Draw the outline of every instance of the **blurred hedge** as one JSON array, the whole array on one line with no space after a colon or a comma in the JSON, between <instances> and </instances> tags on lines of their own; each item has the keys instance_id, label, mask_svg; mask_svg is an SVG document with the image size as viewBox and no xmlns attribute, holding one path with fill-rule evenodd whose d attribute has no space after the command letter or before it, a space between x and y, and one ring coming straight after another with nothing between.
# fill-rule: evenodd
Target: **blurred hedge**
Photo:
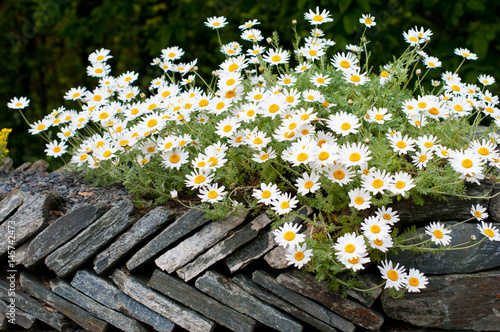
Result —
<instances>
[{"instance_id":1,"label":"blurred hedge","mask_svg":"<svg viewBox=\"0 0 500 332\"><path fill-rule=\"evenodd\" d=\"M393 1L371 0L290 1L236 0L131 0L125 1L103 0L3 0L0 4L0 30L3 34L0 57L0 108L0 127L9 127L14 129L9 138L10 155L16 165L43 157L44 142L39 138L28 135L26 126L19 115L5 106L12 96L27 96L32 101L25 113L32 122L62 105L72 108L77 106L63 100L63 94L73 86L95 87L97 80L86 77L87 55L100 47L110 49L114 58L110 62L116 76L128 70L139 72L141 89L146 90L150 79L161 74L149 65L153 58L160 55L161 49L171 46L181 46L186 52L184 60L198 59L200 71L207 77L223 58L219 50L216 33L202 24L207 17L225 15L230 24L220 31L224 42L237 41L248 47L239 37L237 26L250 19L256 18L263 23L258 27L266 37L276 30L284 44L292 41L291 20L298 19L297 28L305 37L312 27L303 20L303 13L317 5L331 12L335 22L319 27L338 44L329 52L344 51L344 45L358 42L363 27L358 21L362 13L372 13L376 18L377 25L366 34L370 40L375 68L391 60L393 55L398 55L408 46L403 42L402 32L416 26L428 28L434 32L431 43L426 49L429 54L438 57L446 70L454 70L461 59L452 54L455 47L467 47L479 56L478 62L467 62L461 71L461 77L474 84L478 74L490 74L500 81L499 66L500 45L496 42L500 29L497 19L500 3L496 1L465 0L449 1L427 0L421 1L409 0ZM498 84L489 89L499 95ZM440 71L436 71L434 77L438 77Z\"/></svg>"}]
</instances>

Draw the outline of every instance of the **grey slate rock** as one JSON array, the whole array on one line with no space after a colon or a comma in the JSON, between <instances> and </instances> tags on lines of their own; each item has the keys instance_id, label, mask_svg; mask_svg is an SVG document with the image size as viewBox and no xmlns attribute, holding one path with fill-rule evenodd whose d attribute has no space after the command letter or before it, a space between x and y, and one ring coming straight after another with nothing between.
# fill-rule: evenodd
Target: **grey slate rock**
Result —
<instances>
[{"instance_id":1,"label":"grey slate rock","mask_svg":"<svg viewBox=\"0 0 500 332\"><path fill-rule=\"evenodd\" d=\"M8 157L4 159L4 163L3 166L0 167L0 171L10 171L13 166L13 160L9 157Z\"/></svg>"},{"instance_id":2,"label":"grey slate rock","mask_svg":"<svg viewBox=\"0 0 500 332\"><path fill-rule=\"evenodd\" d=\"M27 169L27 171L31 171L44 172L48 169L49 165L50 164L46 161L41 159L36 161Z\"/></svg>"},{"instance_id":3,"label":"grey slate rock","mask_svg":"<svg viewBox=\"0 0 500 332\"><path fill-rule=\"evenodd\" d=\"M24 202L22 206L8 219L0 226L0 256L4 255L7 251L9 243L9 235L15 234L14 246L17 246L21 244L29 238L37 233L42 229L47 226L48 211L57 205L58 202L63 200L61 196L55 191L51 191L38 194ZM14 227L14 233L10 232Z\"/></svg>"},{"instance_id":4,"label":"grey slate rock","mask_svg":"<svg viewBox=\"0 0 500 332\"><path fill-rule=\"evenodd\" d=\"M101 274L107 271L118 263L124 256L128 254L143 240L155 232L166 223L172 220L176 216L170 211L163 207L157 207L145 215L140 219L128 230L117 238L109 247L99 254L97 256L94 261L94 269L96 273Z\"/></svg>"},{"instance_id":5,"label":"grey slate rock","mask_svg":"<svg viewBox=\"0 0 500 332\"><path fill-rule=\"evenodd\" d=\"M15 169L15 171L19 172L23 172L28 170L31 167L32 163L30 162L26 162L24 163Z\"/></svg>"},{"instance_id":6,"label":"grey slate rock","mask_svg":"<svg viewBox=\"0 0 500 332\"><path fill-rule=\"evenodd\" d=\"M266 302L305 322L322 332L328 332L335 331L337 330L333 327L310 315L301 308L295 306L261 287L244 274L239 274L232 278L232 281L240 287L252 295Z\"/></svg>"},{"instance_id":7,"label":"grey slate rock","mask_svg":"<svg viewBox=\"0 0 500 332\"><path fill-rule=\"evenodd\" d=\"M206 216L205 212L194 209L191 209L171 224L153 239L148 244L142 248L129 259L126 264L128 270L133 271L142 266L157 256L161 252L177 240L199 227L210 221Z\"/></svg>"},{"instance_id":8,"label":"grey slate rock","mask_svg":"<svg viewBox=\"0 0 500 332\"><path fill-rule=\"evenodd\" d=\"M85 309L86 310L96 317L105 321L119 328L124 331L131 331L145 332L149 330L145 326L133 319L100 304L72 287L61 279L57 278L50 281L50 286L53 292Z\"/></svg>"},{"instance_id":9,"label":"grey slate rock","mask_svg":"<svg viewBox=\"0 0 500 332\"><path fill-rule=\"evenodd\" d=\"M27 200L33 196L28 193L19 190L15 190L8 194L0 203L0 224L11 215Z\"/></svg>"},{"instance_id":10,"label":"grey slate rock","mask_svg":"<svg viewBox=\"0 0 500 332\"><path fill-rule=\"evenodd\" d=\"M243 268L252 262L258 259L277 246L277 244L274 240L273 230L272 232L271 230L259 236L254 240L250 242L246 245L240 248L225 259L225 262L231 273L233 273ZM299 208L297 212L303 215L309 215L313 212L309 207L305 206ZM300 216L291 221L294 224L301 224L303 220Z\"/></svg>"},{"instance_id":11,"label":"grey slate rock","mask_svg":"<svg viewBox=\"0 0 500 332\"><path fill-rule=\"evenodd\" d=\"M72 286L98 302L110 308L154 327L156 331L165 332L169 332L173 330L175 326L172 322L121 292L113 283L86 270L80 270L76 272L71 283Z\"/></svg>"},{"instance_id":12,"label":"grey slate rock","mask_svg":"<svg viewBox=\"0 0 500 332\"><path fill-rule=\"evenodd\" d=\"M65 277L71 273L101 250L105 245L111 241L120 233L131 225L136 219L129 216L134 207L130 200L125 200L118 203L100 218L80 233L74 238L48 256L45 261L46 265L60 277Z\"/></svg>"},{"instance_id":13,"label":"grey slate rock","mask_svg":"<svg viewBox=\"0 0 500 332\"><path fill-rule=\"evenodd\" d=\"M227 235L232 230L241 224L242 224L246 217L247 213L246 211L233 211L235 212L230 212L226 218L212 222L204 227L198 232L180 243L176 246L165 253L155 260L156 265L169 273L171 273L192 260L204 251L211 247Z\"/></svg>"},{"instance_id":14,"label":"grey slate rock","mask_svg":"<svg viewBox=\"0 0 500 332\"><path fill-rule=\"evenodd\" d=\"M357 300L367 307L370 308L383 291L383 287L375 287L381 284L383 280L380 277L370 273L359 273L356 280L360 282L359 289L374 289L369 292L363 292L352 289L347 289L347 295Z\"/></svg>"},{"instance_id":15,"label":"grey slate rock","mask_svg":"<svg viewBox=\"0 0 500 332\"><path fill-rule=\"evenodd\" d=\"M344 318L309 299L279 284L276 279L267 273L266 272L257 270L253 273L252 280L256 283L272 292L277 296L287 301L300 308L309 314L319 319L327 324L336 328L342 331L346 331L351 332L355 330L354 324Z\"/></svg>"},{"instance_id":16,"label":"grey slate rock","mask_svg":"<svg viewBox=\"0 0 500 332\"><path fill-rule=\"evenodd\" d=\"M310 274L294 270L290 270L281 274L277 279L280 284L324 305L327 308L335 312L354 323L366 329L375 331L380 329L384 321L384 316L372 309L367 308L361 304L347 298L342 298L340 294L332 291L323 283L317 280Z\"/></svg>"},{"instance_id":17,"label":"grey slate rock","mask_svg":"<svg viewBox=\"0 0 500 332\"><path fill-rule=\"evenodd\" d=\"M187 282L205 270L218 261L223 259L237 249L258 236L259 231L271 223L271 221L267 215L262 214L227 238L218 243L190 263L177 270L178 276Z\"/></svg>"},{"instance_id":18,"label":"grey slate rock","mask_svg":"<svg viewBox=\"0 0 500 332\"><path fill-rule=\"evenodd\" d=\"M277 246L277 247L273 249L264 256L264 260L269 264L269 266L276 270L281 270L286 268L289 266L285 256L289 253L288 252L285 248L281 246Z\"/></svg>"},{"instance_id":19,"label":"grey slate rock","mask_svg":"<svg viewBox=\"0 0 500 332\"><path fill-rule=\"evenodd\" d=\"M73 238L82 230L86 228L100 217L106 212L106 208L87 205L78 207L59 218L36 236L28 247L27 253L22 263L28 268L43 261L47 256Z\"/></svg>"},{"instance_id":20,"label":"grey slate rock","mask_svg":"<svg viewBox=\"0 0 500 332\"><path fill-rule=\"evenodd\" d=\"M422 327L449 330L500 331L499 297L500 291L500 270L471 274L461 274L438 276L428 276L428 283L426 288L417 293L408 293L400 299L394 299L389 296L386 290L382 293L382 303L385 313L390 317Z\"/></svg>"},{"instance_id":21,"label":"grey slate rock","mask_svg":"<svg viewBox=\"0 0 500 332\"><path fill-rule=\"evenodd\" d=\"M8 322L6 317L1 313L0 314L0 330L3 331L7 330L8 328L9 323Z\"/></svg>"},{"instance_id":22,"label":"grey slate rock","mask_svg":"<svg viewBox=\"0 0 500 332\"><path fill-rule=\"evenodd\" d=\"M56 309L61 313L68 317L82 327L89 331L101 332L106 330L109 325L105 322L96 318L89 313L78 306L58 296L44 286L42 282L33 276L23 271L20 276L20 283L23 288L23 290L30 294L41 301Z\"/></svg>"},{"instance_id":23,"label":"grey slate rock","mask_svg":"<svg viewBox=\"0 0 500 332\"><path fill-rule=\"evenodd\" d=\"M197 288L230 307L257 320L258 321L279 331L302 331L304 327L300 323L259 299L250 294L222 275L213 271L208 271L196 280L195 285Z\"/></svg>"},{"instance_id":24,"label":"grey slate rock","mask_svg":"<svg viewBox=\"0 0 500 332\"><path fill-rule=\"evenodd\" d=\"M417 254L409 250L399 251L399 255L390 254L388 258L408 268L418 267L419 271L425 274L439 274L468 273L480 271L493 268L500 266L500 242L491 241L486 239L479 244L470 248L458 250L448 250L441 252L429 252ZM476 223L465 223L451 228L451 233L449 234L452 238L450 246L469 242L467 246L475 244L469 240L472 235L476 235L476 242L485 237L478 231ZM421 227L409 237L423 235L422 239L410 240L420 242L431 237L425 234L425 227ZM458 222L441 222L446 228ZM433 244L430 248L439 248L439 246ZM500 225L496 224L498 229Z\"/></svg>"},{"instance_id":25,"label":"grey slate rock","mask_svg":"<svg viewBox=\"0 0 500 332\"><path fill-rule=\"evenodd\" d=\"M215 323L190 309L150 289L146 283L135 277L130 276L119 270L115 270L111 276L115 284L119 287L121 291L135 300L141 303L157 313L170 320L181 327L189 331L194 332L212 331L215 327Z\"/></svg>"},{"instance_id":26,"label":"grey slate rock","mask_svg":"<svg viewBox=\"0 0 500 332\"><path fill-rule=\"evenodd\" d=\"M399 223L426 223L439 220L442 221L465 220L471 218L470 210L472 205L480 204L484 206L488 206L489 198L492 192L493 183L484 181L481 185L471 184L467 186L466 195L473 197L486 197L484 198L462 199L458 197L450 197L448 201L440 201L437 199L426 199L422 206L414 204L408 200L396 202L392 206L393 210L398 212L400 219Z\"/></svg>"},{"instance_id":27,"label":"grey slate rock","mask_svg":"<svg viewBox=\"0 0 500 332\"><path fill-rule=\"evenodd\" d=\"M498 195L500 192L500 184L496 183L495 185L494 183L493 189L491 195L494 196L490 199L488 207L488 213L490 218L495 222L500 222L500 195Z\"/></svg>"},{"instance_id":28,"label":"grey slate rock","mask_svg":"<svg viewBox=\"0 0 500 332\"><path fill-rule=\"evenodd\" d=\"M30 329L34 325L35 321L35 317L29 314L28 314L19 308L11 309L9 308L7 303L2 300L0 300L0 313L5 316L9 321L11 319L10 318L8 314L9 310L15 310L15 324L20 326L26 329Z\"/></svg>"},{"instance_id":29,"label":"grey slate rock","mask_svg":"<svg viewBox=\"0 0 500 332\"><path fill-rule=\"evenodd\" d=\"M15 303L16 307L54 328L59 331L69 328L73 326L64 316L53 309L49 309L30 297L22 291L16 290L15 293ZM9 298L9 285L4 280L0 280L0 297L4 302L10 303Z\"/></svg>"},{"instance_id":30,"label":"grey slate rock","mask_svg":"<svg viewBox=\"0 0 500 332\"><path fill-rule=\"evenodd\" d=\"M216 301L179 279L164 273L156 269L148 284L152 288L204 315L208 318L234 331L253 331L256 325L256 321Z\"/></svg>"}]
</instances>

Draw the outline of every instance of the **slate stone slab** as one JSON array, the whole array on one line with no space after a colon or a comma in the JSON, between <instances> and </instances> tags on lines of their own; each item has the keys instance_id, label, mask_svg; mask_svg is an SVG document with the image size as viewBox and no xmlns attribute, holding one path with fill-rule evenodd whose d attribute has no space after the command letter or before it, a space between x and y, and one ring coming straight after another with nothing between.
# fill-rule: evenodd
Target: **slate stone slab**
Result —
<instances>
[{"instance_id":1,"label":"slate stone slab","mask_svg":"<svg viewBox=\"0 0 500 332\"><path fill-rule=\"evenodd\" d=\"M271 223L271 220L264 214L262 214L243 227L232 235L218 243L190 263L177 270L178 276L187 282L205 270L218 261L221 260L248 242L257 237L259 231Z\"/></svg>"},{"instance_id":2,"label":"slate stone slab","mask_svg":"<svg viewBox=\"0 0 500 332\"><path fill-rule=\"evenodd\" d=\"M47 257L45 261L46 265L60 277L65 277L74 271L82 264L91 258L120 233L131 225L136 219L129 216L134 207L130 200L125 200L118 203L100 218L80 233L72 240L68 242Z\"/></svg>"},{"instance_id":3,"label":"slate stone slab","mask_svg":"<svg viewBox=\"0 0 500 332\"><path fill-rule=\"evenodd\" d=\"M3 166L0 167L0 171L6 171L4 172L11 170L11 169L13 166L13 160L9 157L8 157L4 159L4 163Z\"/></svg>"},{"instance_id":4,"label":"slate stone slab","mask_svg":"<svg viewBox=\"0 0 500 332\"><path fill-rule=\"evenodd\" d=\"M493 187L493 183L485 181L481 185L471 184L467 186L466 195L473 197L486 197L484 198L462 199L454 196L450 197L448 201L440 201L436 199L426 199L423 206L413 204L407 200L397 202L391 207L398 212L400 219L399 223L427 223L438 220L442 221L465 220L471 218L470 210L472 205L481 204L487 208Z\"/></svg>"},{"instance_id":5,"label":"slate stone slab","mask_svg":"<svg viewBox=\"0 0 500 332\"><path fill-rule=\"evenodd\" d=\"M27 169L27 171L31 171L44 172L48 169L49 165L50 164L46 161L41 159L36 161Z\"/></svg>"},{"instance_id":6,"label":"slate stone slab","mask_svg":"<svg viewBox=\"0 0 500 332\"><path fill-rule=\"evenodd\" d=\"M19 208L24 202L32 197L32 195L28 193L16 190L6 196L0 203L0 224L5 220Z\"/></svg>"},{"instance_id":7,"label":"slate stone slab","mask_svg":"<svg viewBox=\"0 0 500 332\"><path fill-rule=\"evenodd\" d=\"M367 329L375 331L381 328L384 321L384 316L377 312L347 298L342 298L339 293L330 291L325 284L317 280L310 274L294 270L290 270L281 274L277 279L280 284L301 294L324 305L327 308L337 313L355 324Z\"/></svg>"},{"instance_id":8,"label":"slate stone slab","mask_svg":"<svg viewBox=\"0 0 500 332\"><path fill-rule=\"evenodd\" d=\"M243 268L252 262L258 259L277 246L276 242L274 240L273 231L268 231L246 245L240 248L225 259L225 262L231 273L233 273ZM302 206L297 212L303 215L308 215L312 213L312 210L306 206ZM300 216L291 221L295 224L301 224L303 220Z\"/></svg>"},{"instance_id":9,"label":"slate stone slab","mask_svg":"<svg viewBox=\"0 0 500 332\"><path fill-rule=\"evenodd\" d=\"M191 209L171 224L146 245L142 248L129 259L126 264L128 270L133 271L142 266L157 256L161 252L173 243L209 221L206 217L206 213L195 209Z\"/></svg>"},{"instance_id":10,"label":"slate stone slab","mask_svg":"<svg viewBox=\"0 0 500 332\"><path fill-rule=\"evenodd\" d=\"M166 223L172 220L175 216L171 211L163 207L157 207L145 215L140 219L127 231L118 237L109 247L99 254L97 256L94 261L94 269L96 273L101 274L107 271L118 263L124 256L128 254L143 240L155 232Z\"/></svg>"},{"instance_id":11,"label":"slate stone slab","mask_svg":"<svg viewBox=\"0 0 500 332\"><path fill-rule=\"evenodd\" d=\"M24 163L15 169L16 172L22 172L26 171L31 167L32 163L30 162L26 162Z\"/></svg>"},{"instance_id":12,"label":"slate stone slab","mask_svg":"<svg viewBox=\"0 0 500 332\"><path fill-rule=\"evenodd\" d=\"M295 306L266 290L257 284L250 278L243 274L239 274L231 279L240 287L252 295L268 303L305 322L320 331L327 332L336 331L335 328L310 315L301 308Z\"/></svg>"},{"instance_id":13,"label":"slate stone slab","mask_svg":"<svg viewBox=\"0 0 500 332\"><path fill-rule=\"evenodd\" d=\"M130 276L119 270L115 270L111 276L114 282L120 289L124 293L159 314L185 329L193 332L212 331L215 326L214 322L208 319L186 307L150 289L146 283L135 277Z\"/></svg>"},{"instance_id":14,"label":"slate stone slab","mask_svg":"<svg viewBox=\"0 0 500 332\"><path fill-rule=\"evenodd\" d=\"M385 290L382 294L382 303L385 313L390 317L408 322L417 326L429 328L438 328L448 330L500 331L499 297L500 291L500 271L483 272L474 274L462 274L439 276L428 276L428 283L427 288L418 293L408 293L401 299L392 299Z\"/></svg>"},{"instance_id":15,"label":"slate stone slab","mask_svg":"<svg viewBox=\"0 0 500 332\"><path fill-rule=\"evenodd\" d=\"M50 309L44 306L39 302L33 299L23 292L16 289L15 294L15 303L16 307L21 309L21 310L45 323L59 331L70 328L73 326L63 315L51 308ZM9 304L10 303L9 292L9 284L3 280L0 280L0 298Z\"/></svg>"},{"instance_id":16,"label":"slate stone slab","mask_svg":"<svg viewBox=\"0 0 500 332\"><path fill-rule=\"evenodd\" d=\"M0 330L2 330L3 331L8 329L8 325L9 325L7 320L5 316L4 315L0 313Z\"/></svg>"},{"instance_id":17,"label":"slate stone slab","mask_svg":"<svg viewBox=\"0 0 500 332\"><path fill-rule=\"evenodd\" d=\"M101 332L106 330L108 326L107 323L93 316L89 313L78 306L58 296L44 286L42 282L33 276L23 271L20 276L20 283L23 288L23 290L30 294L41 301L46 303L57 310L64 315L68 317L82 327L89 331Z\"/></svg>"},{"instance_id":18,"label":"slate stone slab","mask_svg":"<svg viewBox=\"0 0 500 332\"><path fill-rule=\"evenodd\" d=\"M256 325L256 321L216 301L195 289L194 287L190 286L179 279L164 273L157 269L153 274L148 284L152 288L204 315L208 318L234 331L253 331Z\"/></svg>"},{"instance_id":19,"label":"slate stone slab","mask_svg":"<svg viewBox=\"0 0 500 332\"><path fill-rule=\"evenodd\" d=\"M486 239L479 244L468 249L443 251L438 253L430 252L419 254L414 253L410 250L400 251L398 255L390 254L389 257L393 262L397 262L409 269L410 268L417 268L422 272L426 274L439 274L468 273L480 271L493 268L500 266L500 242L491 241ZM476 223L465 223L451 228L451 246L457 245L463 243L470 243L464 246L474 245L474 242L470 242L471 235L475 235L478 243L484 236L478 231ZM423 235L422 239L414 240L418 242L431 238L425 232L425 227L421 227L409 237ZM447 227L457 223L458 222L441 222ZM440 247L432 244L431 248L438 248ZM497 227L500 228L500 223Z\"/></svg>"},{"instance_id":20,"label":"slate stone slab","mask_svg":"<svg viewBox=\"0 0 500 332\"><path fill-rule=\"evenodd\" d=\"M286 268L289 266L285 256L289 253L288 252L285 248L281 246L277 246L266 254L264 257L264 259L273 269L277 270L281 270Z\"/></svg>"},{"instance_id":21,"label":"slate stone slab","mask_svg":"<svg viewBox=\"0 0 500 332\"><path fill-rule=\"evenodd\" d=\"M152 326L158 331L165 332L169 332L173 330L175 326L172 322L121 292L113 283L86 270L78 270L72 280L71 285L86 295L100 303L114 310L122 312L126 315Z\"/></svg>"},{"instance_id":22,"label":"slate stone slab","mask_svg":"<svg viewBox=\"0 0 500 332\"><path fill-rule=\"evenodd\" d=\"M14 308L16 309L9 308L7 303L2 300L0 300L0 313L3 315L9 320L13 318L15 322L15 324L20 326L26 329L28 329L32 328L35 322L35 317L23 311L19 308ZM13 315L14 310L15 312L15 317L13 317L9 316L9 311L11 311L11 315Z\"/></svg>"},{"instance_id":23,"label":"slate stone slab","mask_svg":"<svg viewBox=\"0 0 500 332\"><path fill-rule=\"evenodd\" d=\"M149 330L145 326L133 319L100 304L72 287L61 279L57 278L50 281L50 287L55 293L85 309L86 310L96 317L105 321L119 328L124 331L132 331L145 332Z\"/></svg>"},{"instance_id":24,"label":"slate stone slab","mask_svg":"<svg viewBox=\"0 0 500 332\"><path fill-rule=\"evenodd\" d=\"M51 192L40 193L25 201L21 207L8 219L0 226L0 256L4 255L8 250L8 245L14 246L19 245L42 229L47 226L48 211L64 199L56 191L49 191ZM10 240L14 240L13 245Z\"/></svg>"},{"instance_id":25,"label":"slate stone slab","mask_svg":"<svg viewBox=\"0 0 500 332\"><path fill-rule=\"evenodd\" d=\"M30 267L43 261L47 256L73 238L82 230L86 228L104 214L107 209L101 206L99 207L88 205L76 208L56 220L35 237L29 246L25 257L22 262L26 267Z\"/></svg>"},{"instance_id":26,"label":"slate stone slab","mask_svg":"<svg viewBox=\"0 0 500 332\"><path fill-rule=\"evenodd\" d=\"M245 291L227 278L216 272L212 271L208 271L196 280L195 285L197 288L230 307L255 319L258 321L279 331L303 331L303 325L283 313Z\"/></svg>"},{"instance_id":27,"label":"slate stone slab","mask_svg":"<svg viewBox=\"0 0 500 332\"><path fill-rule=\"evenodd\" d=\"M241 224L242 224L246 217L247 213L246 211L233 211L235 212L230 212L228 216L222 220L214 221L204 227L198 232L180 243L175 247L169 250L165 253L155 260L155 264L163 270L171 273L192 260L204 251L211 247L227 235L232 230Z\"/></svg>"},{"instance_id":28,"label":"slate stone slab","mask_svg":"<svg viewBox=\"0 0 500 332\"><path fill-rule=\"evenodd\" d=\"M347 295L357 300L367 307L370 308L383 291L382 287L374 288L379 285L383 282L383 279L377 275L369 273L360 273L356 279L360 282L359 289L374 289L369 292L363 292L352 289L347 289Z\"/></svg>"},{"instance_id":29,"label":"slate stone slab","mask_svg":"<svg viewBox=\"0 0 500 332\"><path fill-rule=\"evenodd\" d=\"M267 289L279 297L300 308L309 314L319 319L327 324L336 328L342 331L346 331L351 332L355 330L355 327L353 323L335 313L299 294L279 284L274 277L263 271L258 270L253 273L252 279L254 282Z\"/></svg>"},{"instance_id":30,"label":"slate stone slab","mask_svg":"<svg viewBox=\"0 0 500 332\"><path fill-rule=\"evenodd\" d=\"M491 195L495 197L490 198L488 209L488 213L490 218L495 222L500 222L500 194L499 196L500 191L500 184L496 183L495 185L494 183L493 189Z\"/></svg>"}]
</instances>

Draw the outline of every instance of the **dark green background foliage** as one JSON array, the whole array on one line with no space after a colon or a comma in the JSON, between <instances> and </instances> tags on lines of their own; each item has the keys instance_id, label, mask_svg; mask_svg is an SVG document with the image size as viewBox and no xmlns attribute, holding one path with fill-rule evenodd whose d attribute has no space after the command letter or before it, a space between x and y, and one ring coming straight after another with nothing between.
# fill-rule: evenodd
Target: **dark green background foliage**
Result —
<instances>
[{"instance_id":1,"label":"dark green background foliage","mask_svg":"<svg viewBox=\"0 0 500 332\"><path fill-rule=\"evenodd\" d=\"M363 27L358 21L362 13L372 13L376 18L377 25L367 33L373 55L371 59L376 73L380 66L392 60L393 54L399 56L406 46L401 33L415 26L430 28L434 33L431 43L425 50L442 61L445 70L454 70L461 59L452 52L457 47L469 48L479 56L479 61L465 63L460 74L467 82L476 83L477 74L489 74L500 80L498 68L500 47L496 42L500 33L500 26L497 22L500 2L494 1L466 0L449 1L429 0L422 1L404 0L385 1L381 0L281 1L256 0L252 1L238 0L133 0L125 1L103 0L3 0L0 4L0 29L2 36L0 63L0 127L9 127L14 129L9 138L10 154L16 165L42 157L45 146L41 138L27 134L27 128L17 111L10 110L5 106L13 96L26 96L31 99L30 107L24 112L32 123L62 105L74 109L76 104L64 101L63 96L71 87L82 86L95 87L97 79L86 77L87 55L100 47L110 49L114 58L110 61L115 77L128 70L140 72L139 87L146 92L150 80L162 73L149 65L152 59L160 55L162 49L171 46L181 46L186 52L183 61L198 59L200 71L206 78L224 57L219 51L216 33L202 24L207 17L225 15L230 25L220 31L223 42L237 41L248 47L240 38L237 26L247 20L256 18L263 22L259 27L267 38L276 30L285 46L291 48L292 37L291 20L298 19L297 30L306 37L312 27L303 20L303 13L317 6L331 11L334 22L319 26L337 45L329 50L329 56L344 49L345 44L358 44ZM441 70L436 70L427 78L437 78ZM499 94L498 84L489 89L495 94Z\"/></svg>"}]
</instances>

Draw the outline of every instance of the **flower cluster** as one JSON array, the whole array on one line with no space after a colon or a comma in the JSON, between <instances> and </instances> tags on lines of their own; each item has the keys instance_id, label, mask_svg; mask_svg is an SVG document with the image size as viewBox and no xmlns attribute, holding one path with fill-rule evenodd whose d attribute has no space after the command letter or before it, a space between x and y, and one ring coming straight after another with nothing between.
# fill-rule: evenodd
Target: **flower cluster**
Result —
<instances>
[{"instance_id":1,"label":"flower cluster","mask_svg":"<svg viewBox=\"0 0 500 332\"><path fill-rule=\"evenodd\" d=\"M478 75L481 87L463 82L456 72L443 72L440 80L424 81L429 72L442 66L441 61L423 51L433 33L417 26L402 34L409 48L396 60L373 71L369 64L368 41L363 32L360 43L331 53L336 43L325 37L319 26L333 21L329 11L317 9L303 14L312 27L309 36L292 50L281 47L277 34L267 38L257 27L261 22L253 19L239 26L242 41L221 42L220 51L225 56L208 84L197 72L197 60L180 62L186 53L178 46L165 48L151 63L162 74L150 82L149 93L137 85L138 74L130 71L113 77L107 60L113 59L108 49L97 50L89 56L88 75L100 79L96 88L80 87L71 88L63 97L68 101L77 101L80 109L66 109L63 105L29 127L32 134L40 134L48 140L46 154L55 157L71 153L71 164L105 178L121 181L133 191L165 199L184 196L221 207L232 207L237 204L263 209L282 224L300 203L316 209L315 230L306 241L298 225L287 223L274 232L276 242L288 249L287 262L301 268L311 260L329 258L315 266L335 261L342 269L359 270L396 246L392 228L399 219L397 212L388 206L393 199L462 193L466 182L478 183L493 170L500 169L500 157L495 130L500 124L499 98L485 88L496 81L489 75ZM387 281L385 286L417 291L426 285L426 278L414 268L407 275L403 268L385 261L380 268ZM470 211L481 223L480 232L492 241L500 240L499 230L483 221L487 216L485 209L478 205ZM427 226L428 240L444 246L450 243L450 231L437 222ZM222 29L229 24L225 17L210 17L204 24L216 31L220 42ZM475 136L477 124L486 118L492 123L488 131ZM368 13L358 20L368 29L376 25L375 17ZM466 49L457 48L454 52L465 60L474 60L478 57ZM26 98L14 98L7 106L20 109L29 105ZM412 76L417 65L426 66L425 75ZM312 255L320 246L329 248L328 255ZM58 140L52 140L47 133L50 128L56 129ZM410 82L416 85L413 90L408 88Z\"/></svg>"}]
</instances>

